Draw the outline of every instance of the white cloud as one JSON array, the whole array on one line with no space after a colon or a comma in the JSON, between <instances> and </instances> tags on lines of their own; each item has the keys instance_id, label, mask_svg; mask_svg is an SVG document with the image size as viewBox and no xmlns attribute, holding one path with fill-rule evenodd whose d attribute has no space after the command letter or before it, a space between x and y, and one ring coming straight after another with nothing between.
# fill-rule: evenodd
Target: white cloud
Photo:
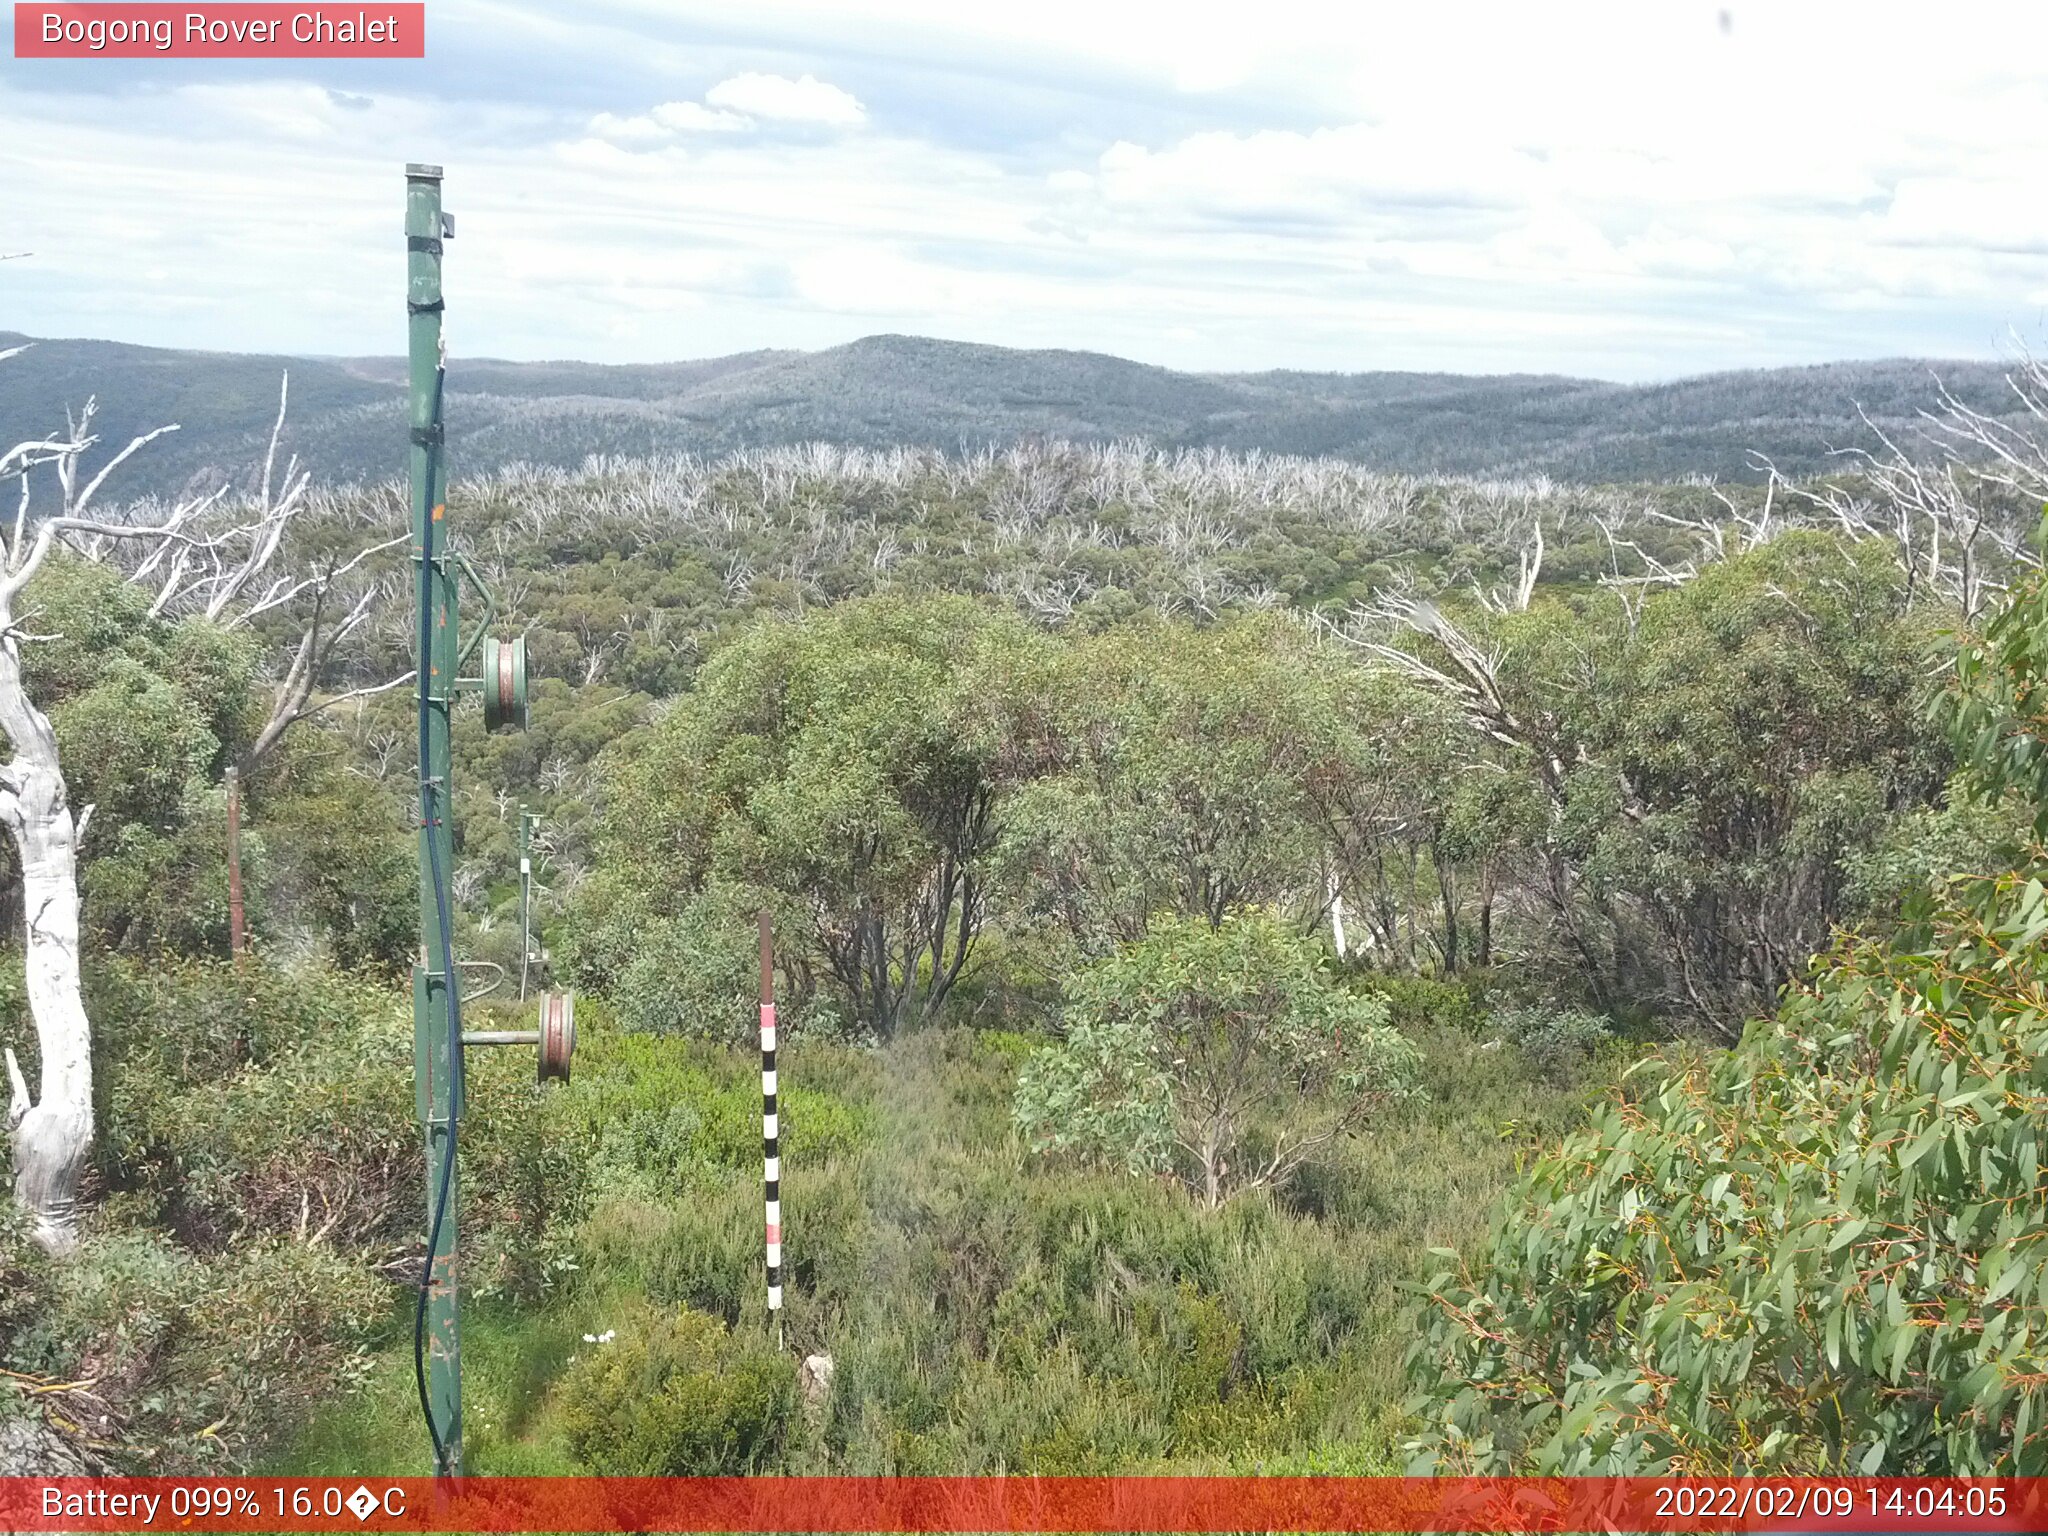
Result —
<instances>
[{"instance_id":1,"label":"white cloud","mask_svg":"<svg viewBox=\"0 0 2048 1536\"><path fill-rule=\"evenodd\" d=\"M656 147L672 143L677 135L700 133L736 133L753 127L751 120L738 114L717 110L698 102L674 101L656 106L646 113L623 118L606 111L591 119L586 132L613 145L629 147Z\"/></svg>"},{"instance_id":2,"label":"white cloud","mask_svg":"<svg viewBox=\"0 0 2048 1536\"><path fill-rule=\"evenodd\" d=\"M756 129L761 121L854 127L865 121L865 109L853 95L807 74L798 79L749 72L723 80L708 91L703 101L675 100L656 105L646 113L623 117L604 111L591 120L586 132L612 145L649 149L665 145L679 135L734 134Z\"/></svg>"},{"instance_id":3,"label":"white cloud","mask_svg":"<svg viewBox=\"0 0 2048 1536\"><path fill-rule=\"evenodd\" d=\"M679 132L734 132L752 126L746 116L733 112L717 110L698 102L674 101L655 107L649 115L663 128Z\"/></svg>"},{"instance_id":4,"label":"white cloud","mask_svg":"<svg viewBox=\"0 0 2048 1536\"><path fill-rule=\"evenodd\" d=\"M2001 251L2048 255L2048 209L2041 204L2038 175L2028 178L1998 179L1958 176L1943 179L1918 177L1902 180L1895 189L1881 227L1882 238L1899 244L1945 246L1964 244Z\"/></svg>"},{"instance_id":5,"label":"white cloud","mask_svg":"<svg viewBox=\"0 0 2048 1536\"><path fill-rule=\"evenodd\" d=\"M623 118L605 111L591 120L588 131L600 139L619 145L664 143L670 138L670 131L651 114Z\"/></svg>"},{"instance_id":6,"label":"white cloud","mask_svg":"<svg viewBox=\"0 0 2048 1536\"><path fill-rule=\"evenodd\" d=\"M1199 132L1159 151L1121 140L1100 155L1096 185L1109 203L1263 218L1371 216L1375 210L1399 206L1510 207L1526 201L1536 186L1534 162L1518 152L1464 138L1428 137L1367 123L1303 132L1266 130L1245 135Z\"/></svg>"},{"instance_id":7,"label":"white cloud","mask_svg":"<svg viewBox=\"0 0 2048 1536\"><path fill-rule=\"evenodd\" d=\"M355 353L392 348L392 179L405 159L444 160L463 234L449 268L454 344L473 352L628 359L834 343L876 329L922 330L1008 344L1090 346L1188 367L1516 368L1627 376L1887 352L1995 353L2008 327L2038 324L2048 223L2034 195L2048 135L2029 61L2048 49L2048 6L1924 25L1898 5L1735 6L1733 31L1718 28L1719 0L1397 8L1266 0L1258 8L1051 0L1030 11L915 0L764 0L740 14L707 0L601 0L573 25L525 0L452 1L443 28L566 59L597 27L615 53L553 94L490 81L458 103L378 84L376 113L347 108L362 80L337 64L71 92L66 76L21 63L0 81L0 169L49 168L9 239L38 256L0 269L1 322L175 344ZM253 240L275 256L256 274L231 259ZM132 283L135 250L148 251L149 289Z\"/></svg>"},{"instance_id":8,"label":"white cloud","mask_svg":"<svg viewBox=\"0 0 2048 1536\"><path fill-rule=\"evenodd\" d=\"M803 298L825 310L857 316L878 317L938 308L951 312L959 307L957 279L945 271L907 258L895 251L871 245L849 243L821 248L799 259L792 268L797 290Z\"/></svg>"},{"instance_id":9,"label":"white cloud","mask_svg":"<svg viewBox=\"0 0 2048 1536\"><path fill-rule=\"evenodd\" d=\"M1520 221L1490 244L1489 251L1499 271L1519 273L1550 281L1614 276L1629 272L1632 265L1595 221L1568 209L1550 206Z\"/></svg>"},{"instance_id":10,"label":"white cloud","mask_svg":"<svg viewBox=\"0 0 2048 1536\"><path fill-rule=\"evenodd\" d=\"M705 101L711 106L758 119L837 126L857 126L866 120L866 110L855 96L808 73L795 80L783 76L746 72L720 82L705 93Z\"/></svg>"}]
</instances>

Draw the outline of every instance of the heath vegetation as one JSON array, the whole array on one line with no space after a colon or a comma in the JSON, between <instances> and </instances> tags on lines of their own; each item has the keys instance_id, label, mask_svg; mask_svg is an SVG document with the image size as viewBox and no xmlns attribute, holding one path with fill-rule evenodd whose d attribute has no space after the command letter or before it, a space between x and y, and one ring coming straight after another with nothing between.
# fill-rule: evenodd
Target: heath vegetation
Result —
<instances>
[{"instance_id":1,"label":"heath vegetation","mask_svg":"<svg viewBox=\"0 0 2048 1536\"><path fill-rule=\"evenodd\" d=\"M1698 1471L2036 1472L2042 1469L2041 1052L2044 593L2033 539L2047 487L2033 373L2003 416L1950 397L1922 441L1882 443L1832 474L1628 484L1390 475L1328 458L1050 441L998 451L812 446L498 470L457 484L449 516L528 639L538 676L528 734L488 736L473 706L456 720L457 949L516 974L518 809L539 810L538 917L549 972L584 993L574 1082L542 1093L510 1053L476 1053L462 1156L470 1465L491 1472ZM3 643L68 785L92 1115L63 1242L43 1205L0 1218L0 1417L42 1462L137 1470L425 1468L410 1371L410 1293L422 1239L407 977L416 943L410 625L397 491L304 485L99 506L115 532L56 526ZM783 1349L764 1328L753 944L760 910L777 925L788 1309ZM24 1123L48 1033L22 860L8 851L0 1032L19 1059L13 1123ZM230 956L224 819L228 770L238 773L249 954ZM234 560L172 562L274 527L263 578L215 605ZM506 1028L525 1016L489 998L471 1014Z\"/></svg>"}]
</instances>

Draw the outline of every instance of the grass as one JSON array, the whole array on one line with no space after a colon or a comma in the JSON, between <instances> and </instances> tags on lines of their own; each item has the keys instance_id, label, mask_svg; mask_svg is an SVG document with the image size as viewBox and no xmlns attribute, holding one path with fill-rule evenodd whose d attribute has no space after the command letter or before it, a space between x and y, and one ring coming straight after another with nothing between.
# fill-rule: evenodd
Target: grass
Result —
<instances>
[{"instance_id":1,"label":"grass","mask_svg":"<svg viewBox=\"0 0 2048 1536\"><path fill-rule=\"evenodd\" d=\"M772 1470L846 1473L1399 1472L1408 1293L1432 1246L1474 1250L1526 1150L1561 1133L1612 1075L1600 1068L1564 1087L1534 1080L1510 1049L1487 1051L1462 1030L1422 1030L1431 1095L1340 1150L1278 1198L1250 1195L1209 1216L1167 1183L1039 1162L1026 1156L1009 1128L1009 1086L1030 1042L998 1031L930 1031L876 1053L798 1044L784 1050L787 1348L832 1354L837 1368L828 1406L792 1416ZM550 1474L583 1471L563 1437L564 1372L593 1335L644 1301L661 1310L692 1306L748 1331L764 1328L755 1056L678 1041L609 1036L598 1026L575 1092L554 1113L596 1168L566 1234L577 1267L538 1304L472 1303L464 1312L466 1458L474 1472ZM409 1309L382 1345L368 1387L323 1411L275 1470L297 1474L429 1471L413 1385Z\"/></svg>"},{"instance_id":2,"label":"grass","mask_svg":"<svg viewBox=\"0 0 2048 1536\"><path fill-rule=\"evenodd\" d=\"M522 1309L501 1303L466 1307L462 1318L465 1468L474 1473L496 1475L560 1475L581 1471L562 1446L546 1390L578 1350L586 1326L573 1306ZM273 1471L292 1476L392 1475L431 1476L434 1469L419 1411L411 1353L412 1312L409 1303L394 1321L374 1376L363 1392L325 1406Z\"/></svg>"}]
</instances>

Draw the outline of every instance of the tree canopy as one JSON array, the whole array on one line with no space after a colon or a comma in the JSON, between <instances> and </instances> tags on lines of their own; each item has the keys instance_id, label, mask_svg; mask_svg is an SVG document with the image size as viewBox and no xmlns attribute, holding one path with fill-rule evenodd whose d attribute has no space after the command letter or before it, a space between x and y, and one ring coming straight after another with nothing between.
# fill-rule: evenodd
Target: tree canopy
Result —
<instances>
[{"instance_id":1,"label":"tree canopy","mask_svg":"<svg viewBox=\"0 0 2048 1536\"><path fill-rule=\"evenodd\" d=\"M1835 1472L2034 1476L2048 1465L2042 1426L2048 1319L2048 1200L2042 1193L2048 1045L2041 945L2048 936L2047 848L2035 842L2012 871L1942 872L1892 933L1844 937L1777 1014L1753 1021L1736 1050L1710 1058L1644 1062L1632 1090L1535 1166L1478 1263L1440 1253L1412 1362L1426 1434L1414 1446L1420 1467L1591 1473ZM1957 754L1972 766L1957 793L2041 792L2039 722L2031 708L2048 597L2037 577L1965 652L1950 716ZM1817 699L1834 697L1834 679L1813 679Z\"/></svg>"}]
</instances>

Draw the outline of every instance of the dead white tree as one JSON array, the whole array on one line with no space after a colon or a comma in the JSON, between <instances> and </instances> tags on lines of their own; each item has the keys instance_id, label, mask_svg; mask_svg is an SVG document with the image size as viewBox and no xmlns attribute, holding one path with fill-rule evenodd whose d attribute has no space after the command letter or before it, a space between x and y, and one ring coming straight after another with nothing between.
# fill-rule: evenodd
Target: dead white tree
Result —
<instances>
[{"instance_id":1,"label":"dead white tree","mask_svg":"<svg viewBox=\"0 0 2048 1536\"><path fill-rule=\"evenodd\" d=\"M1476 732L1496 743L1529 751L1552 802L1563 803L1567 766L1549 721L1529 720L1510 698L1503 671L1506 656L1500 644L1449 618L1434 602L1398 593L1386 593L1352 611L1343 622L1326 626L1339 639L1360 648L1373 662L1456 704ZM1406 636L1425 640L1433 656L1403 640Z\"/></svg>"},{"instance_id":2,"label":"dead white tree","mask_svg":"<svg viewBox=\"0 0 2048 1536\"><path fill-rule=\"evenodd\" d=\"M1838 455L1854 466L1854 480L1831 479L1793 493L1851 536L1889 542L1906 581L1905 599L1909 605L1924 592L1974 618L2007 589L2012 573L2040 564L2032 539L2038 522L2034 511L2048 501L2048 368L2030 357L2006 379L2020 409L2020 420L2010 421L1970 407L1937 382L1940 410L1920 412L1922 448L1913 452L1858 411L1880 448L1840 450Z\"/></svg>"},{"instance_id":3,"label":"dead white tree","mask_svg":"<svg viewBox=\"0 0 2048 1536\"><path fill-rule=\"evenodd\" d=\"M1541 575L1544 547L1540 518L1522 552L1518 579L1512 591L1475 592L1480 612L1465 622L1446 614L1435 602L1398 592L1386 592L1325 627L1337 638L1359 648L1372 663L1453 704L1481 738L1524 753L1535 772L1554 832L1542 840L1536 895L1555 915L1565 940L1580 954L1591 976L1598 977L1603 964L1579 917L1581 871L1553 834L1568 808L1571 773L1589 763L1583 743L1572 742L1557 709L1516 689L1509 668L1510 653L1498 634L1498 621L1528 610ZM1628 782L1621 780L1622 815L1638 818L1642 811Z\"/></svg>"},{"instance_id":4,"label":"dead white tree","mask_svg":"<svg viewBox=\"0 0 2048 1536\"><path fill-rule=\"evenodd\" d=\"M386 582L373 579L376 557L410 541L406 531L304 563L290 560L288 537L305 518L310 474L292 455L278 476L277 459L288 406L288 374L281 383L280 397L253 509L228 505L224 488L194 510L207 515L221 508L245 518L226 539L153 545L130 568L131 578L157 587L152 616L199 614L227 629L285 625L288 662L270 684L273 707L242 758L245 771L269 753L295 724L344 703L395 689L412 681L412 672L370 685L324 694L317 691L341 646L367 622L385 592Z\"/></svg>"},{"instance_id":5,"label":"dead white tree","mask_svg":"<svg viewBox=\"0 0 2048 1536\"><path fill-rule=\"evenodd\" d=\"M1511 591L1497 587L1483 591L1475 582L1472 590L1481 607L1495 613L1525 612L1529 607L1541 572L1546 549L1542 520L1540 513L1532 519L1530 538L1518 553L1519 569L1517 582Z\"/></svg>"},{"instance_id":6,"label":"dead white tree","mask_svg":"<svg viewBox=\"0 0 2048 1536\"><path fill-rule=\"evenodd\" d=\"M1610 554L1610 571L1601 575L1600 584L1618 596L1631 637L1639 627L1645 594L1653 587L1680 587L1698 575L1702 562L1718 558L1724 552L1718 533L1703 542L1702 552L1670 564L1644 549L1637 541L1619 534L1613 522L1595 513L1592 519L1606 539ZM1634 570L1623 571L1621 551L1628 550Z\"/></svg>"},{"instance_id":7,"label":"dead white tree","mask_svg":"<svg viewBox=\"0 0 2048 1536\"><path fill-rule=\"evenodd\" d=\"M87 515L112 471L174 425L137 435L81 485L84 457L98 440L90 428L97 407L91 400L67 418L66 432L0 449L0 485L18 480L11 528L0 528L0 724L12 754L0 770L0 814L16 846L23 888L25 981L39 1059L39 1089L33 1095L13 1048L3 1049L10 1090L7 1124L13 1138L15 1198L35 1217L35 1238L50 1252L67 1252L78 1239L78 1187L93 1133L90 1024L81 995L77 847L93 807L72 814L54 729L23 683L20 647L39 638L24 628L23 596L61 542L76 557L110 561L156 593L152 614L197 612L226 625L248 624L301 598L313 599L295 661L265 730L268 745L313 708L295 676L332 653L333 643L366 611L360 598L339 623L324 622L319 610L337 578L356 568L375 548L312 575L275 573L287 529L303 505L305 479L291 467L274 495L269 460L256 506L233 505L221 490L183 499L147 521L103 519ZM39 470L56 483L59 506L49 515L31 518L31 495Z\"/></svg>"},{"instance_id":8,"label":"dead white tree","mask_svg":"<svg viewBox=\"0 0 2048 1536\"><path fill-rule=\"evenodd\" d=\"M1325 870L1325 901L1330 917L1334 950L1339 961L1345 961L1348 957L1348 948L1344 917L1342 886L1335 864L1331 863Z\"/></svg>"},{"instance_id":9,"label":"dead white tree","mask_svg":"<svg viewBox=\"0 0 2048 1536\"><path fill-rule=\"evenodd\" d=\"M75 470L93 439L74 430L66 435L17 444L0 456L0 481L17 476L23 484L0 575L0 726L13 752L0 771L0 815L15 843L23 887L25 984L36 1035L40 1068L39 1092L33 1096L12 1046L3 1051L11 1090L7 1121L13 1137L16 1199L36 1217L36 1239L53 1253L68 1250L77 1240L77 1190L93 1129L90 1030L81 995L76 846L92 807L72 816L52 723L28 696L22 677L21 644L33 638L16 621L20 598L61 537L80 534L105 538L184 539L182 507L162 525L146 528L101 523L82 516L107 470L78 493ZM31 527L27 520L29 474L48 465L57 469L66 510ZM107 469L140 447L153 433L132 442Z\"/></svg>"}]
</instances>

